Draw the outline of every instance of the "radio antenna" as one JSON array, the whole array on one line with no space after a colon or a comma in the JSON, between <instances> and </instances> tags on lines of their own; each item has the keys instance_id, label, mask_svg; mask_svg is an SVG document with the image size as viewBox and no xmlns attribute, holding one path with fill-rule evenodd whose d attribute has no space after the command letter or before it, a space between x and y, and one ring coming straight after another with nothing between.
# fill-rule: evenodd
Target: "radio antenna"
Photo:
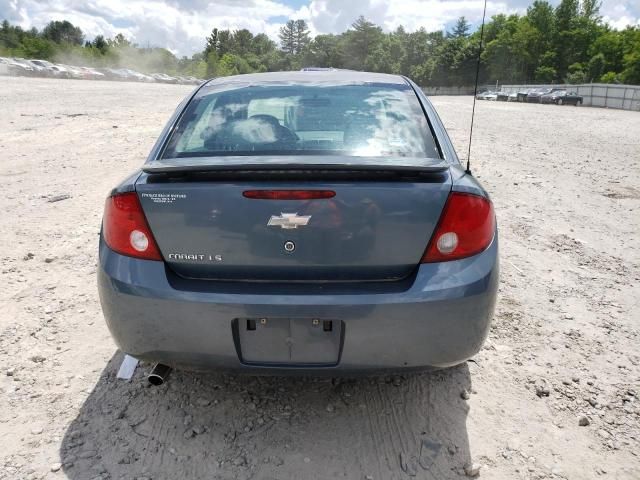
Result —
<instances>
[{"instance_id":1,"label":"radio antenna","mask_svg":"<svg viewBox=\"0 0 640 480\"><path fill-rule=\"evenodd\" d=\"M466 173L471 174L470 167L470 160L471 146L473 130L475 110L480 68L484 29L486 12L487 0L484 0L484 5L482 21L480 35L480 39L478 51L475 80L473 100L472 113L470 131L468 147L468 151L466 169Z\"/></svg>"}]
</instances>

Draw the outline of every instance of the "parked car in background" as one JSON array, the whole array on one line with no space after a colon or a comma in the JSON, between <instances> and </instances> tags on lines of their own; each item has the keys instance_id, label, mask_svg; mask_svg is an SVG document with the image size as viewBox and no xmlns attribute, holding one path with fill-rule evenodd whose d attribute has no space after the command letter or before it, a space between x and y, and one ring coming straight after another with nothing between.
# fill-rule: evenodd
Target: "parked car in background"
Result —
<instances>
[{"instance_id":1,"label":"parked car in background","mask_svg":"<svg viewBox=\"0 0 640 480\"><path fill-rule=\"evenodd\" d=\"M540 101L542 103L554 103L558 105L568 104L577 106L583 103L583 97L572 91L568 92L567 90L558 90L541 96Z\"/></svg>"},{"instance_id":2,"label":"parked car in background","mask_svg":"<svg viewBox=\"0 0 640 480\"><path fill-rule=\"evenodd\" d=\"M0 74L5 75L12 75L12 69L10 66L10 62L8 57L0 57Z\"/></svg>"},{"instance_id":3,"label":"parked car in background","mask_svg":"<svg viewBox=\"0 0 640 480\"><path fill-rule=\"evenodd\" d=\"M99 68L62 64L55 64L46 60L38 59L27 59L16 57L0 57L0 75L39 76L58 78L92 79L147 82L151 83L156 82L176 84L189 84L200 85L203 80L190 76L171 76L164 73L156 73L150 75L127 68Z\"/></svg>"},{"instance_id":4,"label":"parked car in background","mask_svg":"<svg viewBox=\"0 0 640 480\"><path fill-rule=\"evenodd\" d=\"M23 67L27 69L29 75L44 75L46 71L46 68L34 64L29 60L23 58L15 57L11 59L11 60Z\"/></svg>"},{"instance_id":5,"label":"parked car in background","mask_svg":"<svg viewBox=\"0 0 640 480\"><path fill-rule=\"evenodd\" d=\"M56 65L66 70L68 73L69 78L78 79L83 79L88 78L88 74L78 67L62 64Z\"/></svg>"},{"instance_id":6,"label":"parked car in background","mask_svg":"<svg viewBox=\"0 0 640 480\"><path fill-rule=\"evenodd\" d=\"M547 93L548 91L547 89L539 88L535 88L530 90L527 94L525 101L528 103L538 103L540 98L543 94Z\"/></svg>"},{"instance_id":7,"label":"parked car in background","mask_svg":"<svg viewBox=\"0 0 640 480\"><path fill-rule=\"evenodd\" d=\"M121 70L121 71L127 75L128 75L128 79L129 79L142 82L148 82L150 83L155 81L155 80L152 76L148 75L135 71L131 69L124 68L119 70Z\"/></svg>"},{"instance_id":8,"label":"parked car in background","mask_svg":"<svg viewBox=\"0 0 640 480\"><path fill-rule=\"evenodd\" d=\"M517 102L518 100L518 92L513 92L509 94L508 97L507 101L510 102Z\"/></svg>"},{"instance_id":9,"label":"parked car in background","mask_svg":"<svg viewBox=\"0 0 640 480\"><path fill-rule=\"evenodd\" d=\"M54 64L45 60L35 59L30 59L29 62L33 65L40 67L44 69L43 73L45 76L56 77L60 77L62 72L58 69L54 69Z\"/></svg>"},{"instance_id":10,"label":"parked car in background","mask_svg":"<svg viewBox=\"0 0 640 480\"><path fill-rule=\"evenodd\" d=\"M98 80L99 79L105 79L105 74L101 72L96 69L89 67L77 67L84 72L85 72L85 78L90 79Z\"/></svg>"},{"instance_id":11,"label":"parked car in background","mask_svg":"<svg viewBox=\"0 0 640 480\"><path fill-rule=\"evenodd\" d=\"M56 64L51 65L51 69L55 72L58 77L63 78L73 78L73 76L71 72L66 68L62 65Z\"/></svg>"},{"instance_id":12,"label":"parked car in background","mask_svg":"<svg viewBox=\"0 0 640 480\"><path fill-rule=\"evenodd\" d=\"M21 59L13 58L6 58L6 64L8 68L9 74L13 75L24 76L30 76L34 74L34 67L27 62Z\"/></svg>"},{"instance_id":13,"label":"parked car in background","mask_svg":"<svg viewBox=\"0 0 640 480\"><path fill-rule=\"evenodd\" d=\"M113 80L124 81L130 81L134 78L129 73L122 69L106 68L104 72L109 78Z\"/></svg>"},{"instance_id":14,"label":"parked car in background","mask_svg":"<svg viewBox=\"0 0 640 480\"><path fill-rule=\"evenodd\" d=\"M178 83L177 79L173 77L163 73L152 73L151 75L157 82L164 83L169 83L173 84Z\"/></svg>"},{"instance_id":15,"label":"parked car in background","mask_svg":"<svg viewBox=\"0 0 640 480\"><path fill-rule=\"evenodd\" d=\"M517 94L516 98L518 102L525 102L527 101L527 97L530 92L534 90L532 89L526 89L524 90L518 91Z\"/></svg>"},{"instance_id":16,"label":"parked car in background","mask_svg":"<svg viewBox=\"0 0 640 480\"><path fill-rule=\"evenodd\" d=\"M10 67L9 69L8 59L5 57L0 57L0 75L10 75Z\"/></svg>"},{"instance_id":17,"label":"parked car in background","mask_svg":"<svg viewBox=\"0 0 640 480\"><path fill-rule=\"evenodd\" d=\"M115 69L116 74L118 75L120 80L129 81L133 81L137 80L136 76L126 69Z\"/></svg>"},{"instance_id":18,"label":"parked car in background","mask_svg":"<svg viewBox=\"0 0 640 480\"><path fill-rule=\"evenodd\" d=\"M476 99L481 100L490 100L495 101L497 98L496 92L489 90L487 90L476 95Z\"/></svg>"},{"instance_id":19,"label":"parked car in background","mask_svg":"<svg viewBox=\"0 0 640 480\"><path fill-rule=\"evenodd\" d=\"M32 67L34 75L41 76L48 76L49 72L47 68L43 66L38 65L30 60L28 59L19 59L22 60Z\"/></svg>"},{"instance_id":20,"label":"parked car in background","mask_svg":"<svg viewBox=\"0 0 640 480\"><path fill-rule=\"evenodd\" d=\"M182 76L176 76L176 78L180 84L196 84L200 82L195 83L194 80L197 80L192 77Z\"/></svg>"},{"instance_id":21,"label":"parked car in background","mask_svg":"<svg viewBox=\"0 0 640 480\"><path fill-rule=\"evenodd\" d=\"M526 100L529 103L540 103L540 98L544 95L550 94L557 91L562 90L558 88L546 88L540 88L534 89L528 93Z\"/></svg>"},{"instance_id":22,"label":"parked car in background","mask_svg":"<svg viewBox=\"0 0 640 480\"><path fill-rule=\"evenodd\" d=\"M117 69L109 68L98 68L97 71L103 74L105 79L112 80L123 80L122 75Z\"/></svg>"},{"instance_id":23,"label":"parked car in background","mask_svg":"<svg viewBox=\"0 0 640 480\"><path fill-rule=\"evenodd\" d=\"M497 101L508 101L509 95L509 93L504 91L498 91L496 95L497 95Z\"/></svg>"},{"instance_id":24,"label":"parked car in background","mask_svg":"<svg viewBox=\"0 0 640 480\"><path fill-rule=\"evenodd\" d=\"M202 83L204 81L201 79L199 79L192 76L188 76L186 77L185 77L191 84L198 85Z\"/></svg>"},{"instance_id":25,"label":"parked car in background","mask_svg":"<svg viewBox=\"0 0 640 480\"><path fill-rule=\"evenodd\" d=\"M62 65L52 63L45 60L40 60L36 59L34 60L30 60L30 63L40 66L45 68L48 76L59 78L71 78L72 76L69 70Z\"/></svg>"}]
</instances>

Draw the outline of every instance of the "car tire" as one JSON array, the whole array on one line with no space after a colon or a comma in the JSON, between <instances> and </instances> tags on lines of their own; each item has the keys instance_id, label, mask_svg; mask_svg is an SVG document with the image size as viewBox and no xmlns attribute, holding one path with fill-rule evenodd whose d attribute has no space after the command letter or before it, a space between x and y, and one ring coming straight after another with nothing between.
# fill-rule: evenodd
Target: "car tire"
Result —
<instances>
[{"instance_id":1,"label":"car tire","mask_svg":"<svg viewBox=\"0 0 640 480\"><path fill-rule=\"evenodd\" d=\"M558 99L557 104L559 105L563 105L563 101L562 99Z\"/></svg>"},{"instance_id":2,"label":"car tire","mask_svg":"<svg viewBox=\"0 0 640 480\"><path fill-rule=\"evenodd\" d=\"M575 105L578 106L579 106L583 103L582 102L581 100L577 100Z\"/></svg>"}]
</instances>

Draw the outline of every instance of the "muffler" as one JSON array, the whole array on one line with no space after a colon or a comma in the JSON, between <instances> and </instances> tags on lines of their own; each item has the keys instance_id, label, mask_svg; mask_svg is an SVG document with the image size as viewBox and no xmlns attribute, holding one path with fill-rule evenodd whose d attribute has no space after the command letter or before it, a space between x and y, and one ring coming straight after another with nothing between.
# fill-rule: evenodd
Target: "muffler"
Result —
<instances>
[{"instance_id":1,"label":"muffler","mask_svg":"<svg viewBox=\"0 0 640 480\"><path fill-rule=\"evenodd\" d=\"M148 380L151 385L158 386L163 384L171 372L172 371L172 367L159 363L154 366L152 370L148 376Z\"/></svg>"}]
</instances>

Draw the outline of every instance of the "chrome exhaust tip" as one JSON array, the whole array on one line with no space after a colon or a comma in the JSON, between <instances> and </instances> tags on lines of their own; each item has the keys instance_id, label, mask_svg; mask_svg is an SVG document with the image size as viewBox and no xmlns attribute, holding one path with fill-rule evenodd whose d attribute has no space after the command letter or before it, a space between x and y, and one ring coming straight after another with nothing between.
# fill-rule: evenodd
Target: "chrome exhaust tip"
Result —
<instances>
[{"instance_id":1,"label":"chrome exhaust tip","mask_svg":"<svg viewBox=\"0 0 640 480\"><path fill-rule=\"evenodd\" d=\"M154 386L159 386L163 384L166 380L170 373L172 369L171 367L163 364L157 363L153 368L151 372L149 373L148 378L149 383Z\"/></svg>"}]
</instances>

